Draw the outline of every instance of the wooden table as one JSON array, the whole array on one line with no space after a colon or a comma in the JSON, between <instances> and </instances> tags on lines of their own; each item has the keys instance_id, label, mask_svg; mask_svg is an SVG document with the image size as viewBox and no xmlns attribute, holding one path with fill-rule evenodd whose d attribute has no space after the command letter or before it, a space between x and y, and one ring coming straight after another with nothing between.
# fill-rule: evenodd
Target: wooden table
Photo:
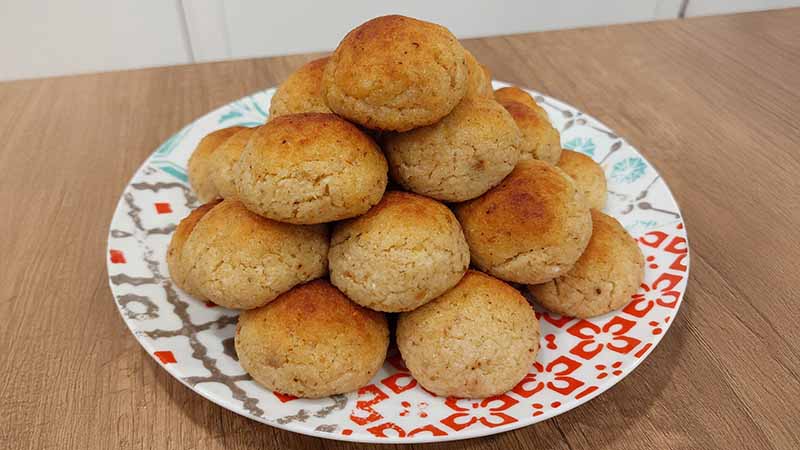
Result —
<instances>
[{"instance_id":1,"label":"wooden table","mask_svg":"<svg viewBox=\"0 0 800 450\"><path fill-rule=\"evenodd\" d=\"M800 9L471 40L464 44L501 79L541 90L598 117L640 149L665 177L682 207L691 241L692 268L688 294L670 332L647 361L616 387L580 408L542 423L505 434L427 448L536 449L800 448L800 61ZM306 55L3 83L0 88L0 448L228 448L357 448L352 444L323 440L282 431L243 418L202 399L166 373L140 347L121 320L107 284L105 242L112 211L128 178L158 144L189 121L226 102L275 84L312 56Z\"/></svg>"}]
</instances>

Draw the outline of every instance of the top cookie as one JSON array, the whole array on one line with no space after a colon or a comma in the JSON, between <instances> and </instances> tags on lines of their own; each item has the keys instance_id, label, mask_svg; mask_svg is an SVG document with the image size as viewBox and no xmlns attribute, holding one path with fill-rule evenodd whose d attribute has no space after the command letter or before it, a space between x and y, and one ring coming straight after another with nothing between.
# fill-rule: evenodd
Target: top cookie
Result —
<instances>
[{"instance_id":1,"label":"top cookie","mask_svg":"<svg viewBox=\"0 0 800 450\"><path fill-rule=\"evenodd\" d=\"M336 113L352 121L371 129L403 131L434 123L449 113L466 93L468 72L464 50L454 36L445 28L435 24L397 15L376 18L366 22L348 33L332 55L324 73L322 92L328 107Z\"/></svg>"},{"instance_id":2,"label":"top cookie","mask_svg":"<svg viewBox=\"0 0 800 450\"><path fill-rule=\"evenodd\" d=\"M322 77L329 58L325 57L311 61L294 72L280 85L272 98L269 110L270 119L283 115L290 114L315 112L322 113L331 113L330 109L326 106L321 93Z\"/></svg>"}]
</instances>

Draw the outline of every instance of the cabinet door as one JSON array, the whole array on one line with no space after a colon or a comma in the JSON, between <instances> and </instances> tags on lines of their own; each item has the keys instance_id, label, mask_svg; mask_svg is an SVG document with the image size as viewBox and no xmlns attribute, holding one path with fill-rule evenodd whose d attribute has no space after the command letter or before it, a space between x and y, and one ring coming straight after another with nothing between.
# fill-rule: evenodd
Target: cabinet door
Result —
<instances>
[{"instance_id":1,"label":"cabinet door","mask_svg":"<svg viewBox=\"0 0 800 450\"><path fill-rule=\"evenodd\" d=\"M191 51L186 35L179 0L83 0L79 1L39 0L35 1L12 1L0 2L0 54L3 62L0 66L0 80L16 79L186 63L191 62Z\"/></svg>"},{"instance_id":2,"label":"cabinet door","mask_svg":"<svg viewBox=\"0 0 800 450\"><path fill-rule=\"evenodd\" d=\"M448 27L460 38L494 35L671 18L676 18L682 0L504 0L461 0L406 0L402 2L382 2L371 0L316 1L312 0L242 0L234 1L212 0L183 1L194 56L199 60L264 56L330 50L335 47L347 31L370 18L393 13L406 15L439 23Z\"/></svg>"}]
</instances>

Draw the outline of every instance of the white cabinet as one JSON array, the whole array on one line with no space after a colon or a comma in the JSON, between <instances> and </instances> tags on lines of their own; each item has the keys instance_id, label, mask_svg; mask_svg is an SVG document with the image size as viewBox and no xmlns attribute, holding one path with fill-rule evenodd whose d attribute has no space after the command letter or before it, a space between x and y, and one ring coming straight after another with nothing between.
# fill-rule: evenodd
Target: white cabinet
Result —
<instances>
[{"instance_id":1,"label":"white cabinet","mask_svg":"<svg viewBox=\"0 0 800 450\"><path fill-rule=\"evenodd\" d=\"M794 7L800 6L800 0L689 0L686 10L686 17L709 15L772 9Z\"/></svg>"},{"instance_id":2,"label":"white cabinet","mask_svg":"<svg viewBox=\"0 0 800 450\"><path fill-rule=\"evenodd\" d=\"M373 17L393 13L407 15L443 24L461 38L617 23L676 18L682 0L508 0L504 1L490 0L406 0L402 2L385 2L370 0L317 1L313 0L242 0L234 1L212 0L184 0L191 43L194 54L202 59L239 58L327 50L334 48L348 30ZM209 29L211 34L225 38L208 39ZM216 16L220 19L215 23L208 18ZM203 22L203 26L194 26L194 21Z\"/></svg>"}]
</instances>

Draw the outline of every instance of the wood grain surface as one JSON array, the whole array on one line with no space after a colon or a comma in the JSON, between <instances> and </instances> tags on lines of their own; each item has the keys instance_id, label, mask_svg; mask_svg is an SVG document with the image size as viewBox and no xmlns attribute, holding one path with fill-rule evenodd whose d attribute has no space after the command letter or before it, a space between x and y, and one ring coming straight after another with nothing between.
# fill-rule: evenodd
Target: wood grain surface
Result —
<instances>
[{"instance_id":1,"label":"wood grain surface","mask_svg":"<svg viewBox=\"0 0 800 450\"><path fill-rule=\"evenodd\" d=\"M540 90L597 117L642 151L667 180L684 212L692 251L691 278L683 307L662 343L633 374L590 403L543 423L492 437L424 447L432 449L559 449L800 448L800 100L800 9L469 40L464 43L500 79ZM105 242L112 213L123 187L143 160L167 137L195 118L224 103L276 84L313 54L5 83L0 88L0 448L172 449L359 448L363 446L293 434L251 421L206 401L167 374L140 347L119 316L107 284Z\"/></svg>"}]
</instances>

